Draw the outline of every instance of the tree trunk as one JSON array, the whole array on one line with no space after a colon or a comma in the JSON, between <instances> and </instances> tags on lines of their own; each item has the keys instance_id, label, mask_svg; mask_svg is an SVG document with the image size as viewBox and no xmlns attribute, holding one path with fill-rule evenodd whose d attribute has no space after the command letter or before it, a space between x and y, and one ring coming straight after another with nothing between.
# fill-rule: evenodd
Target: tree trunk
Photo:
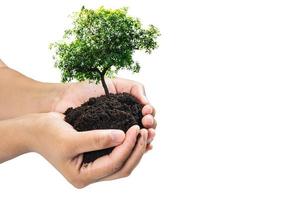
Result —
<instances>
[{"instance_id":1,"label":"tree trunk","mask_svg":"<svg viewBox=\"0 0 282 200\"><path fill-rule=\"evenodd\" d=\"M93 70L97 72L100 76L102 84L103 87L105 92L106 96L109 96L109 91L107 85L105 81L105 75L107 71L109 68L108 66L108 68L104 68L104 70L102 72L96 67L95 66Z\"/></svg>"},{"instance_id":2,"label":"tree trunk","mask_svg":"<svg viewBox=\"0 0 282 200\"><path fill-rule=\"evenodd\" d=\"M106 95L109 96L109 91L106 83L105 80L104 75L106 74L101 74L101 79L102 85L104 89Z\"/></svg>"}]
</instances>

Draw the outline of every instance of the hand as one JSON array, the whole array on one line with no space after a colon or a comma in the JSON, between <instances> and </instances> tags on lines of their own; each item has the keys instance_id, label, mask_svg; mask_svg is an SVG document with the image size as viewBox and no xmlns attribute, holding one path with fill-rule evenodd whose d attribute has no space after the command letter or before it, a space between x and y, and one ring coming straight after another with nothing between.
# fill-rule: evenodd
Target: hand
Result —
<instances>
[{"instance_id":1,"label":"hand","mask_svg":"<svg viewBox=\"0 0 282 200\"><path fill-rule=\"evenodd\" d=\"M34 114L29 116L25 122L30 138L30 142L29 146L31 151L37 152L47 159L69 182L77 188L82 188L92 183L100 181L109 180L125 177L129 175L137 165L146 150L148 132L145 128L140 130L137 125L131 127L125 135L123 131L119 130L97 130L81 132L79 133L72 128L73 127L64 121L64 115L53 112L55 113ZM92 163L87 164L83 164L83 152L93 151L107 148L116 146L111 154L99 158ZM136 136L140 133L140 137Z\"/></svg>"},{"instance_id":2,"label":"hand","mask_svg":"<svg viewBox=\"0 0 282 200\"><path fill-rule=\"evenodd\" d=\"M153 140L155 136L155 129L157 125L155 118L154 120L155 112L154 107L150 105L146 97L144 87L140 83L130 80L119 78L109 79L106 80L108 88L110 93L120 93L125 92L129 93L135 97L139 100L141 104L145 105L142 110L144 116L142 120L143 126L148 129L148 140L147 151L152 149L152 145L150 144ZM91 97L97 97L105 94L103 88L101 84L95 85L97 84L90 84L86 82L80 83L71 83L67 84L65 88L60 97L53 106L53 111L63 113L67 108L72 107L76 107L87 101Z\"/></svg>"},{"instance_id":3,"label":"hand","mask_svg":"<svg viewBox=\"0 0 282 200\"><path fill-rule=\"evenodd\" d=\"M7 66L0 58L0 69L2 67L6 67Z\"/></svg>"}]
</instances>

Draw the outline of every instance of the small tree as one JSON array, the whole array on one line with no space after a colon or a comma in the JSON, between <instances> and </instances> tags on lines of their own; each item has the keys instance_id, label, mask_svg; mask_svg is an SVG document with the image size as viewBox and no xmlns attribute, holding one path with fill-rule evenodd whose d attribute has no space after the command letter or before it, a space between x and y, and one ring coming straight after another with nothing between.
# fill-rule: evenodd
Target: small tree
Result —
<instances>
[{"instance_id":1,"label":"small tree","mask_svg":"<svg viewBox=\"0 0 282 200\"><path fill-rule=\"evenodd\" d=\"M160 35L158 30L154 25L149 25L147 29L142 28L141 22L136 18L128 16L127 12L127 8L115 9L106 9L102 6L96 10L87 9L83 7L79 12L74 13L73 18L73 28L66 30L62 40L55 43L51 44L51 48L55 49L55 53L54 57L55 61L55 66L61 70L62 74L62 81L65 82L75 79L82 81L87 79L96 81L97 84L101 80L106 95L110 95L105 80L105 76L112 77L121 69L127 69L135 72L139 72L140 68L139 64L133 60L133 53L137 50L145 50L146 53L151 53L151 51L157 47L156 38Z\"/></svg>"}]
</instances>

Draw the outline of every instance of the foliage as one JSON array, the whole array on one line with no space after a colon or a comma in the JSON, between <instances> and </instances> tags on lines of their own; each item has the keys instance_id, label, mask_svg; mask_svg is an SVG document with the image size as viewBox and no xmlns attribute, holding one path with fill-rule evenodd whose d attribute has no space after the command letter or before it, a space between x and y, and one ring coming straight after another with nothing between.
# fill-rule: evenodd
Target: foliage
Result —
<instances>
[{"instance_id":1,"label":"foliage","mask_svg":"<svg viewBox=\"0 0 282 200\"><path fill-rule=\"evenodd\" d=\"M137 50L143 50L147 53L149 53L158 46L156 39L160 34L158 30L155 26L151 25L144 29L139 19L128 16L127 8L113 9L108 9L101 7L95 10L83 8L78 12L74 13L73 18L73 25L71 29L66 30L63 39L55 43L51 44L51 48L55 50L54 58L55 60L55 66L61 70L62 74L62 81L65 82L75 79L81 81L86 79L93 80L97 82L104 78L104 75L111 77L115 75L121 69L127 69L135 72L139 72L140 66L137 62L133 60L133 53Z\"/></svg>"}]
</instances>

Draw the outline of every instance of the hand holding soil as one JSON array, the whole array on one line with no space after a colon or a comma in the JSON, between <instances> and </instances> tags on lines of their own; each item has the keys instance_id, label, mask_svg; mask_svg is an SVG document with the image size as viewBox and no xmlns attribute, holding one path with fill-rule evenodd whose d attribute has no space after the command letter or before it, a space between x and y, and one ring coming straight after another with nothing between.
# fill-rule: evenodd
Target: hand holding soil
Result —
<instances>
[{"instance_id":1,"label":"hand holding soil","mask_svg":"<svg viewBox=\"0 0 282 200\"><path fill-rule=\"evenodd\" d=\"M46 158L71 184L78 188L82 188L91 183L116 178L121 178L127 176L134 168L140 160L146 149L148 133L146 129L139 130L139 126L134 126L129 129L126 134L120 130L96 130L83 132L82 134L77 132L68 124L64 120L64 115L57 113L48 113L31 116L29 119L31 124L35 122L36 126L31 125L31 129L30 134L33 141L31 145L33 151L36 151ZM110 154L99 159L92 163L84 166L82 162L84 152L99 150L116 146L115 150ZM136 149L134 147L137 141ZM138 133L141 136L138 138Z\"/></svg>"},{"instance_id":2,"label":"hand holding soil","mask_svg":"<svg viewBox=\"0 0 282 200\"><path fill-rule=\"evenodd\" d=\"M107 79L107 83L109 90L109 92L114 94L119 93L128 93L135 97L143 105L142 112L143 116L142 117L142 126L148 130L148 143L147 150L149 150L153 147L150 144L153 139L155 135L155 129L157 124L154 118L155 114L155 110L153 106L151 106L145 94L144 86L141 84L135 81L119 78L113 79ZM56 102L54 103L52 111L63 113L69 108L71 107L75 108L86 102L89 98L94 97L98 97L104 94L104 90L101 84L95 85L97 84L90 84L86 82L81 83L71 83L66 85L60 95L56 98Z\"/></svg>"},{"instance_id":3,"label":"hand holding soil","mask_svg":"<svg viewBox=\"0 0 282 200\"><path fill-rule=\"evenodd\" d=\"M128 176L136 166L146 150L148 130L144 129L140 130L138 126L134 126L129 129L126 134L120 130L99 130L87 131L80 134L73 129L72 126L64 121L64 115L50 112L42 114L32 114L21 117L0 122L1 137L0 146L0 162L10 159L18 155L29 152L36 152L40 154L45 158L73 185L78 188L82 188L91 183L100 181L120 178ZM83 152L88 151L93 151L116 146L112 153L98 159L93 163L86 165L82 165Z\"/></svg>"},{"instance_id":4,"label":"hand holding soil","mask_svg":"<svg viewBox=\"0 0 282 200\"><path fill-rule=\"evenodd\" d=\"M119 78L107 81L111 92L129 92L142 102L145 105L142 110L143 117L142 122L144 128L139 131L139 127L135 125L129 129L126 133L120 130L97 130L78 132L69 124L64 119L64 115L60 112L68 107L75 107L86 101L91 96L100 96L99 91L103 91L100 85L95 85L84 83L56 84L44 83L32 80L0 63L4 67L0 67L0 117L2 120L0 122L0 163L7 161L25 153L32 152L36 152L40 154L45 158L72 184L76 187L80 188L92 183L105 180L110 180L125 177L129 175L137 165L145 152L151 149L150 142L154 139L156 123L154 117L155 112L153 107L149 103L144 94L144 90L142 85L134 81ZM94 151L110 147L115 147L111 153L100 158L91 163L87 164L83 164L83 152Z\"/></svg>"},{"instance_id":5,"label":"hand holding soil","mask_svg":"<svg viewBox=\"0 0 282 200\"><path fill-rule=\"evenodd\" d=\"M72 125L78 131L85 131L99 129L120 129L126 132L132 125L138 125L142 128L144 127L142 121L149 121L154 127L154 122L153 117L148 116L143 120L142 108L148 104L144 94L136 93L137 85L133 83L128 85L128 81L110 81L111 87L107 84L106 77L113 78L121 69L126 69L136 73L140 71L141 66L133 57L135 51L142 51L149 54L158 47L157 39L160 34L158 28L153 25L143 26L139 19L128 15L128 8L112 9L108 9L101 7L95 10L86 8L83 6L79 11L74 13L72 17L72 26L66 30L62 39L49 45L54 52L55 67L61 70L62 82L68 82L74 79L81 81L88 80L102 85L104 92L98 92L99 96L97 98L97 92L86 102L80 105L78 100L72 107L66 108L59 105L57 109L64 112L65 116L65 121ZM89 163L94 161L98 158L111 152L114 148L109 148L99 151L86 152L83 159L83 163Z\"/></svg>"},{"instance_id":6,"label":"hand holding soil","mask_svg":"<svg viewBox=\"0 0 282 200\"><path fill-rule=\"evenodd\" d=\"M144 29L139 19L128 16L127 8L115 9L106 9L102 6L96 10L87 9L83 6L79 12L74 13L73 20L73 27L65 31L63 39L50 45L54 50L55 67L60 68L63 82L68 82L74 79L86 82L74 83L44 83L33 80L9 68L0 59L0 120L0 163L29 152L37 152L45 158L72 184L77 188L81 188L91 183L125 177L129 175L137 165L146 151L152 149L151 143L155 135L156 122L154 118L155 112L146 97L143 85L134 81L115 77L119 70L124 69L139 72L140 64L133 59L133 53L138 50L142 50L146 53L151 53L158 45L156 40L160 33L153 24Z\"/></svg>"}]
</instances>

